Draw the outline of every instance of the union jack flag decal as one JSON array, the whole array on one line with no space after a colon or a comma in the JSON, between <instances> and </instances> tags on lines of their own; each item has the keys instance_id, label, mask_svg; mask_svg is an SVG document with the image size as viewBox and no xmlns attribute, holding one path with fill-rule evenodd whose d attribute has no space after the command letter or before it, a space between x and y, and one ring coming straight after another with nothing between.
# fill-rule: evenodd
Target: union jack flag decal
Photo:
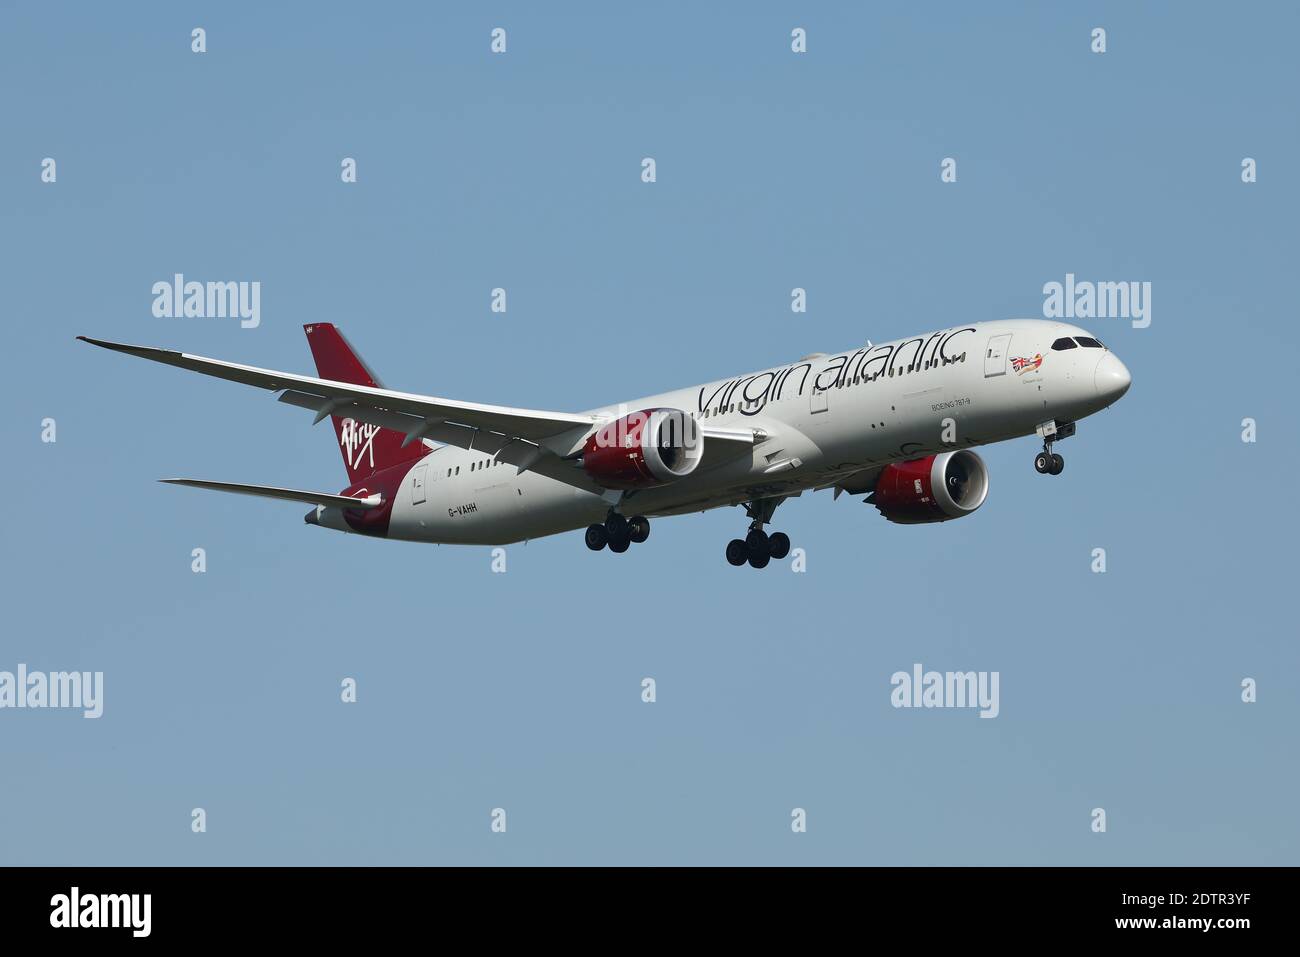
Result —
<instances>
[{"instance_id":1,"label":"union jack flag decal","mask_svg":"<svg viewBox=\"0 0 1300 957\"><path fill-rule=\"evenodd\" d=\"M1028 371L1033 371L1041 366L1043 359L1042 354L1035 354L1032 358L1024 357L1012 357L1010 361L1014 372L1021 374Z\"/></svg>"}]
</instances>

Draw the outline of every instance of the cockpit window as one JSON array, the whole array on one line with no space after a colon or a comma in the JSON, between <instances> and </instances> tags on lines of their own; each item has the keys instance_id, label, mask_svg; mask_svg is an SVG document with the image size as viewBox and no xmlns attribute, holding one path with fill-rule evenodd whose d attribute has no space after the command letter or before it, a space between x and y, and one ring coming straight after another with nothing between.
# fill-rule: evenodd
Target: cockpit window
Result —
<instances>
[{"instance_id":1,"label":"cockpit window","mask_svg":"<svg viewBox=\"0 0 1300 957\"><path fill-rule=\"evenodd\" d=\"M1101 342L1095 338L1079 336L1080 337L1076 337L1078 344L1086 348L1104 348Z\"/></svg>"},{"instance_id":2,"label":"cockpit window","mask_svg":"<svg viewBox=\"0 0 1300 957\"><path fill-rule=\"evenodd\" d=\"M1076 344L1074 340L1068 337L1055 340L1050 348L1054 351L1062 351L1076 348Z\"/></svg>"}]
</instances>

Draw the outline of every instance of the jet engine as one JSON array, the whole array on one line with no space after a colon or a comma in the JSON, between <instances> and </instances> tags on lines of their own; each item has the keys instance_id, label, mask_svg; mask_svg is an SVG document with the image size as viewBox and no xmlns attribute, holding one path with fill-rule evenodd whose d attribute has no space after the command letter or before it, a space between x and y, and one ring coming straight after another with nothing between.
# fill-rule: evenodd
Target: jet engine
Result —
<instances>
[{"instance_id":1,"label":"jet engine","mask_svg":"<svg viewBox=\"0 0 1300 957\"><path fill-rule=\"evenodd\" d=\"M870 500L885 518L895 523L910 524L941 522L971 514L983 504L988 490L988 472L981 458L970 450L957 450L890 465L883 469Z\"/></svg>"},{"instance_id":2,"label":"jet engine","mask_svg":"<svg viewBox=\"0 0 1300 957\"><path fill-rule=\"evenodd\" d=\"M703 437L695 420L688 414L677 409L655 408L631 413L603 426L588 438L582 453L582 467L594 481L605 488L625 490L663 485L690 475L699 464L703 450Z\"/></svg>"}]
</instances>

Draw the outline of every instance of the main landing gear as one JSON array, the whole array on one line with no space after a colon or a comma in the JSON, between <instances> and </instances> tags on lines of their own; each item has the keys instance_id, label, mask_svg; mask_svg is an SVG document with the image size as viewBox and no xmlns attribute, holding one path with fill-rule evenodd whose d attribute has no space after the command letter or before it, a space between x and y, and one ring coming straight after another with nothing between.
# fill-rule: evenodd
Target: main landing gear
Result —
<instances>
[{"instance_id":1,"label":"main landing gear","mask_svg":"<svg viewBox=\"0 0 1300 957\"><path fill-rule=\"evenodd\" d=\"M1041 474L1060 475L1064 468L1064 460L1062 456L1052 451L1053 442L1075 435L1076 426L1074 422L1059 422L1051 421L1038 426L1036 431L1044 440L1043 450L1036 455L1034 465L1037 472Z\"/></svg>"},{"instance_id":2,"label":"main landing gear","mask_svg":"<svg viewBox=\"0 0 1300 957\"><path fill-rule=\"evenodd\" d=\"M648 519L643 516L634 516L629 519L616 512L611 512L605 523L588 525L585 535L585 541L588 548L596 552L608 546L611 551L617 553L626 552L632 543L643 543L649 538L650 526Z\"/></svg>"},{"instance_id":3,"label":"main landing gear","mask_svg":"<svg viewBox=\"0 0 1300 957\"><path fill-rule=\"evenodd\" d=\"M752 520L746 539L731 539L726 548L726 558L729 564L739 567L747 563L755 569L766 567L772 559L781 560L789 554L791 545L789 537L785 533L775 532L770 535L763 530L764 525L770 523L773 513L783 499L775 498L746 503L746 513Z\"/></svg>"}]
</instances>

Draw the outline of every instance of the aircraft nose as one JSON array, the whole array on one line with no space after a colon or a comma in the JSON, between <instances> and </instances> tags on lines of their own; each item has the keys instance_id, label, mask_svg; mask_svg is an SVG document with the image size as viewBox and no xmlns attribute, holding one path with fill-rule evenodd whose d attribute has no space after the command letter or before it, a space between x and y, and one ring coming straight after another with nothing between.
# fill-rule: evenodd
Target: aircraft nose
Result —
<instances>
[{"instance_id":1,"label":"aircraft nose","mask_svg":"<svg viewBox=\"0 0 1300 957\"><path fill-rule=\"evenodd\" d=\"M1131 385L1131 376L1125 365L1111 352L1107 351L1099 360L1094 377L1095 387L1099 396L1109 403L1117 400L1125 394Z\"/></svg>"}]
</instances>

